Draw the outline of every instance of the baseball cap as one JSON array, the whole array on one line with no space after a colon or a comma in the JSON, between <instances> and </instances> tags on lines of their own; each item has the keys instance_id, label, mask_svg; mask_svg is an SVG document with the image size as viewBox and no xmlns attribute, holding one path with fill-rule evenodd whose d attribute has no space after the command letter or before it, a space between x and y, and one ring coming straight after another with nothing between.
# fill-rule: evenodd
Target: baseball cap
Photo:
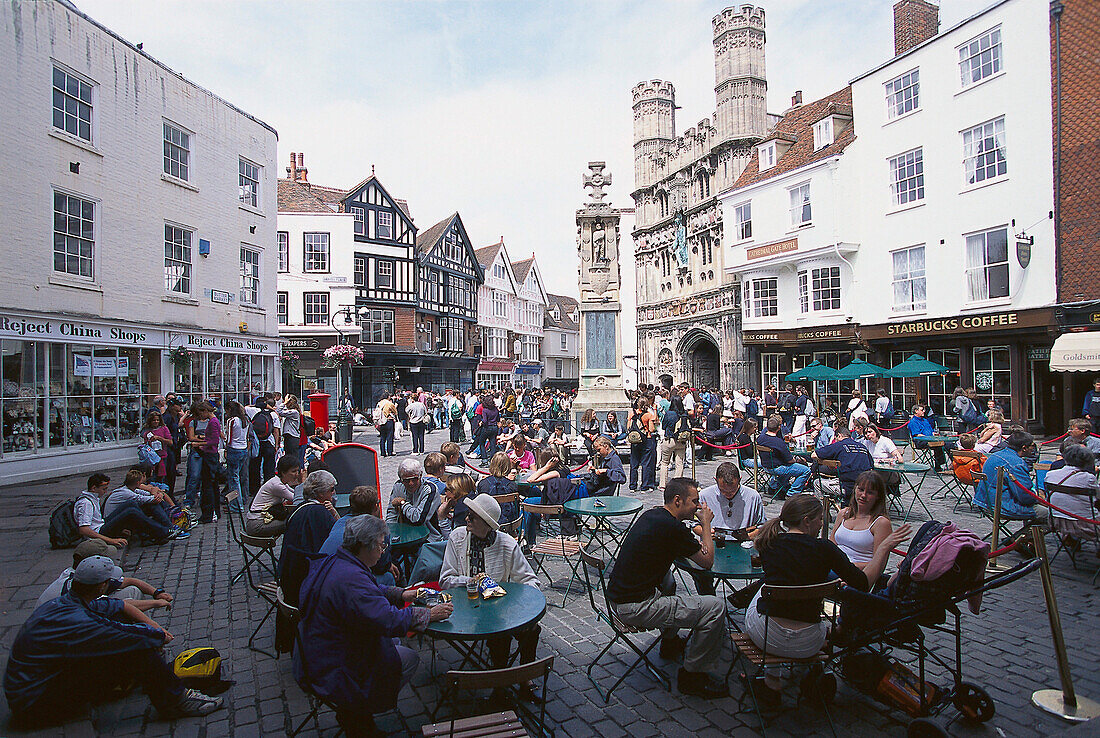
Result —
<instances>
[{"instance_id":1,"label":"baseball cap","mask_svg":"<svg viewBox=\"0 0 1100 738\"><path fill-rule=\"evenodd\" d=\"M74 581L86 584L99 584L104 582L121 580L123 576L122 570L111 559L104 556L91 556L81 561L75 569L73 577Z\"/></svg>"},{"instance_id":2,"label":"baseball cap","mask_svg":"<svg viewBox=\"0 0 1100 738\"><path fill-rule=\"evenodd\" d=\"M79 561L94 556L106 557L115 562L118 562L119 552L115 546L111 545L100 539L88 539L76 546L74 550L74 559Z\"/></svg>"}]
</instances>

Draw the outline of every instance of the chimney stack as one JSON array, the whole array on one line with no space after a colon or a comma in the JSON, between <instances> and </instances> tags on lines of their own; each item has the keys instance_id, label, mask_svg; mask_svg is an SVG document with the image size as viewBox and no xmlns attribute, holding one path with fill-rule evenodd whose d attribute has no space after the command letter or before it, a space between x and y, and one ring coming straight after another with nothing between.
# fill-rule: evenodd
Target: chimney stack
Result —
<instances>
[{"instance_id":1,"label":"chimney stack","mask_svg":"<svg viewBox=\"0 0 1100 738\"><path fill-rule=\"evenodd\" d=\"M292 181L297 181L298 176L297 163L297 154L293 152L290 154L291 160L291 166L286 168L288 179Z\"/></svg>"},{"instance_id":2,"label":"chimney stack","mask_svg":"<svg viewBox=\"0 0 1100 738\"><path fill-rule=\"evenodd\" d=\"M899 55L921 44L937 35L939 26L939 7L925 0L900 0L893 6L894 18L894 31L895 55Z\"/></svg>"},{"instance_id":3,"label":"chimney stack","mask_svg":"<svg viewBox=\"0 0 1100 738\"><path fill-rule=\"evenodd\" d=\"M308 184L308 170L304 164L304 153L299 153L297 161L297 179L302 182Z\"/></svg>"},{"instance_id":4,"label":"chimney stack","mask_svg":"<svg viewBox=\"0 0 1100 738\"><path fill-rule=\"evenodd\" d=\"M797 89L792 97L792 107L796 107L802 104L803 101L802 96L802 91Z\"/></svg>"}]
</instances>

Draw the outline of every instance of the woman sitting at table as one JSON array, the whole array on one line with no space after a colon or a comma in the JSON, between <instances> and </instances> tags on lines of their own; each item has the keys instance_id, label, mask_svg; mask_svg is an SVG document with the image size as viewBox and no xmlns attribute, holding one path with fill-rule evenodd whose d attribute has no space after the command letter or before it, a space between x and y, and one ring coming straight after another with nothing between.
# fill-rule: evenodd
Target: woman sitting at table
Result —
<instances>
[{"instance_id":1,"label":"woman sitting at table","mask_svg":"<svg viewBox=\"0 0 1100 738\"><path fill-rule=\"evenodd\" d=\"M518 486L516 482L518 471L508 454L504 452L498 452L492 456L489 467L489 476L484 477L477 483L476 490L478 494L487 494L493 496L518 494ZM499 522L504 523L513 521L517 518L519 513L518 504L509 502L505 507Z\"/></svg>"},{"instance_id":2,"label":"woman sitting at table","mask_svg":"<svg viewBox=\"0 0 1100 738\"><path fill-rule=\"evenodd\" d=\"M1078 495L1055 492L1050 495L1051 506L1090 520L1095 517L1093 503L1098 491L1096 468L1096 455L1074 439L1067 438L1062 444L1061 453L1065 465L1046 474L1044 483L1080 489L1082 494ZM1074 551L1081 547L1081 540L1095 540L1097 536L1097 525L1079 520L1055 509L1052 514L1055 532L1060 536L1067 549Z\"/></svg>"},{"instance_id":3,"label":"woman sitting at table","mask_svg":"<svg viewBox=\"0 0 1100 738\"><path fill-rule=\"evenodd\" d=\"M578 425L578 432L582 438L588 454L591 458L595 453L593 443L600 435L600 425L594 409L588 408L584 413Z\"/></svg>"},{"instance_id":4,"label":"woman sitting at table","mask_svg":"<svg viewBox=\"0 0 1100 738\"><path fill-rule=\"evenodd\" d=\"M538 484L542 485L542 495L526 497L523 501L528 504L559 505L571 499L587 497L587 488L583 481L575 480L567 464L559 459L553 451L544 450L539 452L538 460L539 468L529 476L527 483L531 485ZM523 512L523 527L526 545L533 546L536 541L541 515ZM577 532L576 522L568 519L562 519L562 534L572 535Z\"/></svg>"},{"instance_id":5,"label":"woman sitting at table","mask_svg":"<svg viewBox=\"0 0 1100 738\"><path fill-rule=\"evenodd\" d=\"M996 410L990 410L987 415L988 421L982 428L978 434L975 449L976 451L987 454L991 453L1001 445L1003 441L1003 430L1002 425L1004 421L1003 414Z\"/></svg>"},{"instance_id":6,"label":"woman sitting at table","mask_svg":"<svg viewBox=\"0 0 1100 738\"><path fill-rule=\"evenodd\" d=\"M521 433L517 433L513 438L507 454L513 465L521 470L529 470L535 465L535 458L529 446L526 436Z\"/></svg>"},{"instance_id":7,"label":"woman sitting at table","mask_svg":"<svg viewBox=\"0 0 1100 738\"><path fill-rule=\"evenodd\" d=\"M451 603L442 603L430 608L403 606L415 598L416 590L381 586L371 572L388 547L389 533L386 523L373 515L361 515L348 519L338 552L315 564L301 586L300 651L294 665L295 679L301 683L307 667L312 690L335 706L338 723L349 738L375 735L372 714L394 709L400 689L411 680L420 661L415 651L396 643L410 631L421 632L431 623L447 619L453 610Z\"/></svg>"},{"instance_id":8,"label":"woman sitting at table","mask_svg":"<svg viewBox=\"0 0 1100 738\"><path fill-rule=\"evenodd\" d=\"M867 424L863 431L863 444L871 454L875 462L900 463L903 455L891 439L882 435L877 427L872 424Z\"/></svg>"},{"instance_id":9,"label":"woman sitting at table","mask_svg":"<svg viewBox=\"0 0 1100 738\"><path fill-rule=\"evenodd\" d=\"M486 573L498 583L514 582L541 588L541 583L513 537L499 532L500 506L491 495L481 494L467 500L468 513L465 526L456 528L448 540L440 578L440 586L444 589L465 587L470 579L480 573ZM514 636L519 646L520 663L529 663L535 660L540 627L536 624L512 634L494 637L487 640L492 668L507 668L511 641ZM522 698L537 702L538 697L530 685L526 685L519 690Z\"/></svg>"},{"instance_id":10,"label":"woman sitting at table","mask_svg":"<svg viewBox=\"0 0 1100 738\"><path fill-rule=\"evenodd\" d=\"M886 485L882 475L874 471L866 471L859 475L854 486L851 505L840 510L829 537L856 567L863 569L869 564L878 548L893 529L887 511Z\"/></svg>"},{"instance_id":11,"label":"woman sitting at table","mask_svg":"<svg viewBox=\"0 0 1100 738\"><path fill-rule=\"evenodd\" d=\"M763 523L754 538L754 546L760 558L764 585L798 586L824 583L838 577L851 587L864 592L869 591L882 572L894 547L909 537L909 525L903 525L885 537L862 569L854 565L833 541L818 537L824 520L822 502L810 494L798 494L787 499L778 517ZM828 623L821 618L822 602L801 601L762 603L758 592L745 612L746 631L758 647L775 656L795 658L808 658L819 652L826 642ZM775 669L766 667L763 677L752 686L761 707L776 707L780 704L782 683ZM763 640L767 629L767 645Z\"/></svg>"},{"instance_id":12,"label":"woman sitting at table","mask_svg":"<svg viewBox=\"0 0 1100 738\"><path fill-rule=\"evenodd\" d=\"M614 411L610 411L606 414L603 426L603 435L607 436L616 445L625 440L627 433L622 427Z\"/></svg>"}]
</instances>

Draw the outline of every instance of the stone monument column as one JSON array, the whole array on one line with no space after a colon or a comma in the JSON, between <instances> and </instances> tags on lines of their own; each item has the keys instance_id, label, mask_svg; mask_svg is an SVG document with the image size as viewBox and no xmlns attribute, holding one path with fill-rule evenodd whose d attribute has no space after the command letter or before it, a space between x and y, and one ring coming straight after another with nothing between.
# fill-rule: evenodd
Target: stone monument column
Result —
<instances>
[{"instance_id":1,"label":"stone monument column","mask_svg":"<svg viewBox=\"0 0 1100 738\"><path fill-rule=\"evenodd\" d=\"M603 200L606 196L603 188L611 183L611 175L604 172L606 162L588 162L589 173L583 176L583 186L590 188L590 200L575 213L578 231L580 315L580 377L578 394L572 406L575 424L587 408L594 408L602 421L607 410L615 410L625 422L623 411L629 409L629 400L624 390L622 361L619 244L620 213Z\"/></svg>"}]
</instances>

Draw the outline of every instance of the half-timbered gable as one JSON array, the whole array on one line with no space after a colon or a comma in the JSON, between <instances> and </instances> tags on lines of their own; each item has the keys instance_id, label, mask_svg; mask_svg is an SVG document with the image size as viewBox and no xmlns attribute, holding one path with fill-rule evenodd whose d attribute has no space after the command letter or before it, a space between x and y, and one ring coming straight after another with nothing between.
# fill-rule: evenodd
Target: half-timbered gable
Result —
<instances>
[{"instance_id":1,"label":"half-timbered gable","mask_svg":"<svg viewBox=\"0 0 1100 738\"><path fill-rule=\"evenodd\" d=\"M419 307L422 312L459 318L477 323L477 289L484 280L484 276L460 217L456 212L420 234L417 240L419 255Z\"/></svg>"},{"instance_id":2,"label":"half-timbered gable","mask_svg":"<svg viewBox=\"0 0 1100 738\"><path fill-rule=\"evenodd\" d=\"M348 191L341 201L341 210L354 215L354 238L357 245L355 257L355 282L357 289L357 304L380 302L413 305L417 302L417 262L416 253L417 231L405 202L392 197L373 174L366 180Z\"/></svg>"}]
</instances>

